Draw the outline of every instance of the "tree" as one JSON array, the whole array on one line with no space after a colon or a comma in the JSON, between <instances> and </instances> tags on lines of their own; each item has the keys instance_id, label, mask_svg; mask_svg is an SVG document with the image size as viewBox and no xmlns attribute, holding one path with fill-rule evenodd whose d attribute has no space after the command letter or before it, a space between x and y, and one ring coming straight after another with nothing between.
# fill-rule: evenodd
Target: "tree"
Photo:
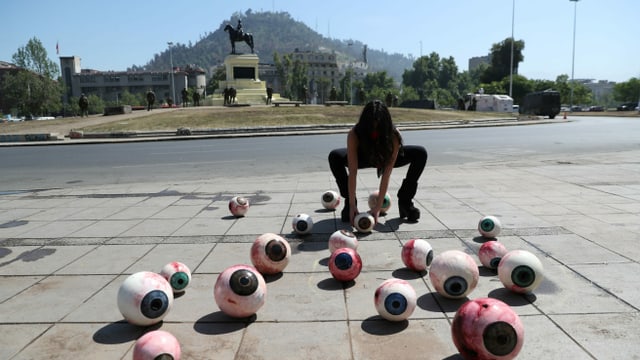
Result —
<instances>
[{"instance_id":1,"label":"tree","mask_svg":"<svg viewBox=\"0 0 640 360\"><path fill-rule=\"evenodd\" d=\"M55 62L48 59L46 51L40 41L35 37L30 39L26 46L19 48L12 58L13 62L22 69L14 74L8 74L4 76L0 89L11 108L17 109L20 115L44 115L59 111L61 107L61 101L62 88L61 83L53 79L58 75L58 68Z\"/></svg>"},{"instance_id":2,"label":"tree","mask_svg":"<svg viewBox=\"0 0 640 360\"><path fill-rule=\"evenodd\" d=\"M206 89L206 93L209 94L214 94L216 90L220 87L219 83L226 80L226 70L224 66L220 66L215 69L214 73L207 84Z\"/></svg>"},{"instance_id":3,"label":"tree","mask_svg":"<svg viewBox=\"0 0 640 360\"><path fill-rule=\"evenodd\" d=\"M394 80L390 77L388 75L386 71L379 71L381 72L370 73L366 74L366 75L362 81L362 89L366 95L370 99L375 99L384 100L387 93L390 92L394 95L397 95L397 91L394 86ZM354 82L354 89L360 89L359 83L357 86Z\"/></svg>"},{"instance_id":4,"label":"tree","mask_svg":"<svg viewBox=\"0 0 640 360\"><path fill-rule=\"evenodd\" d=\"M466 83L460 76L457 66L453 57L441 59L437 53L433 52L429 55L418 58L414 63L412 69L407 69L403 74L403 86L415 89L420 99L428 98L437 99L438 104L449 106L455 105L457 98L461 97L467 90L463 88Z\"/></svg>"},{"instance_id":5,"label":"tree","mask_svg":"<svg viewBox=\"0 0 640 360\"><path fill-rule=\"evenodd\" d=\"M508 38L499 43L493 44L490 55L491 59L491 64L483 73L481 79L481 83L490 83L494 81L500 81L511 74L511 50L512 38ZM513 74L517 74L519 65L524 59L522 52L524 50L525 44L521 39L513 43Z\"/></svg>"},{"instance_id":6,"label":"tree","mask_svg":"<svg viewBox=\"0 0 640 360\"><path fill-rule=\"evenodd\" d=\"M640 95L640 79L634 77L628 81L615 84L613 90L613 96L616 101L623 102L638 102Z\"/></svg>"}]
</instances>

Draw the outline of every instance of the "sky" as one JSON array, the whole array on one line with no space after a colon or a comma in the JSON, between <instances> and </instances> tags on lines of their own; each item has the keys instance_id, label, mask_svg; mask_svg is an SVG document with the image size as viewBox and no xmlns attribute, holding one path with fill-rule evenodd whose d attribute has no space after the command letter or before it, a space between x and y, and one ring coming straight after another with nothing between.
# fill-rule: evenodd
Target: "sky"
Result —
<instances>
[{"instance_id":1,"label":"sky","mask_svg":"<svg viewBox=\"0 0 640 360\"><path fill-rule=\"evenodd\" d=\"M167 49L167 42L194 44L237 12L284 11L324 36L341 40L357 40L374 49L417 57L435 52L442 57L453 57L460 71L468 70L468 58L488 55L492 45L511 37L525 42L524 61L520 64L519 73L527 78L555 80L558 75L566 74L577 79L591 79L621 82L640 77L640 0L634 0L471 0L403 0L387 1L341 0L305 1L293 0L235 1L191 0L187 1L93 0L0 0L2 12L0 22L4 35L0 43L0 61L11 62L13 54L35 37L42 42L50 58L57 62L56 43L59 47L59 56L80 56L82 68L121 71L133 65L144 65L155 55ZM576 15L575 52L573 56L574 10ZM243 23L245 31L251 32L251 23ZM256 51L260 51L260 39L255 39Z\"/></svg>"}]
</instances>

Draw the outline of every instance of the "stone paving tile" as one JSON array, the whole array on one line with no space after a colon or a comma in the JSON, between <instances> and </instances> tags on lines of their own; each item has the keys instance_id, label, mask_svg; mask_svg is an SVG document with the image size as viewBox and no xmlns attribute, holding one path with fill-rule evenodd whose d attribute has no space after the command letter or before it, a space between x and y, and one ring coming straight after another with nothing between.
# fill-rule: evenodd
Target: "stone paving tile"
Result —
<instances>
[{"instance_id":1,"label":"stone paving tile","mask_svg":"<svg viewBox=\"0 0 640 360\"><path fill-rule=\"evenodd\" d=\"M239 360L260 358L266 360L301 358L313 360L318 360L331 358L336 360L352 358L348 339L350 335L347 323L342 321L327 321L329 322L261 323L254 323L247 327L235 359Z\"/></svg>"},{"instance_id":2,"label":"stone paving tile","mask_svg":"<svg viewBox=\"0 0 640 360\"><path fill-rule=\"evenodd\" d=\"M178 219L146 219L123 233L119 236L161 236L173 233L189 220L185 218Z\"/></svg>"},{"instance_id":3,"label":"stone paving tile","mask_svg":"<svg viewBox=\"0 0 640 360\"><path fill-rule=\"evenodd\" d=\"M18 277L10 276L4 276L0 278L1 283L2 281L2 287L0 287L0 304L10 298L14 296L24 290L32 286L42 279L43 279L43 276L22 276Z\"/></svg>"},{"instance_id":4,"label":"stone paving tile","mask_svg":"<svg viewBox=\"0 0 640 360\"><path fill-rule=\"evenodd\" d=\"M72 275L93 274L97 275L104 274L119 274L126 271L130 268L132 263L145 256L153 247L153 245L103 245L95 248L85 254L81 257L56 272L59 275Z\"/></svg>"},{"instance_id":5,"label":"stone paving tile","mask_svg":"<svg viewBox=\"0 0 640 360\"><path fill-rule=\"evenodd\" d=\"M604 289L635 308L636 312L640 307L640 288L635 285L639 284L638 275L640 272L640 265L636 262L626 262L624 263L611 263L580 265L576 265L572 267L578 273Z\"/></svg>"},{"instance_id":6,"label":"stone paving tile","mask_svg":"<svg viewBox=\"0 0 640 360\"><path fill-rule=\"evenodd\" d=\"M628 260L609 250L605 247L573 234L563 234L561 235L529 236L524 237L525 240L538 248L544 249L548 255L565 264L570 265L579 264L598 263L623 262ZM580 249L580 251L566 251L571 249Z\"/></svg>"},{"instance_id":7,"label":"stone paving tile","mask_svg":"<svg viewBox=\"0 0 640 360\"><path fill-rule=\"evenodd\" d=\"M103 286L97 290L74 308L60 320L60 322L69 323L110 323L125 322L125 321L117 305L117 297L118 291L121 285L128 276L128 274L123 275L113 275L109 276L105 275L99 276L98 280L103 281ZM95 276L86 276L91 279ZM75 277L67 277L72 279Z\"/></svg>"},{"instance_id":8,"label":"stone paving tile","mask_svg":"<svg viewBox=\"0 0 640 360\"><path fill-rule=\"evenodd\" d=\"M38 238L54 238L65 237L79 230L89 226L95 223L95 220L59 220L61 221L47 222L30 230L18 233L21 237Z\"/></svg>"},{"instance_id":9,"label":"stone paving tile","mask_svg":"<svg viewBox=\"0 0 640 360\"><path fill-rule=\"evenodd\" d=\"M140 271L145 271L160 272L165 265L171 262L176 261L183 263L192 271L196 268L213 249L214 244L163 244L155 245L151 250L145 253L133 264L127 268L127 273L132 273Z\"/></svg>"},{"instance_id":10,"label":"stone paving tile","mask_svg":"<svg viewBox=\"0 0 640 360\"><path fill-rule=\"evenodd\" d=\"M111 281L112 276L85 275L83 276L52 276L46 278L19 294L0 304L0 323L32 323L55 322L60 320L80 305L94 293Z\"/></svg>"},{"instance_id":11,"label":"stone paving tile","mask_svg":"<svg viewBox=\"0 0 640 360\"><path fill-rule=\"evenodd\" d=\"M446 320L440 319L416 320L411 319L403 322L393 323L377 318L350 322L350 335L352 339L353 359L459 359L454 355L458 353L451 339L450 330L450 325Z\"/></svg>"},{"instance_id":12,"label":"stone paving tile","mask_svg":"<svg viewBox=\"0 0 640 360\"><path fill-rule=\"evenodd\" d=\"M48 359L58 359L62 360L75 358L80 359L90 357L91 359L102 360L122 359L134 340L143 335L143 328L135 328L127 324L108 324L84 323L82 324L56 324L31 344L17 356L13 359L39 359L45 354Z\"/></svg>"},{"instance_id":13,"label":"stone paving tile","mask_svg":"<svg viewBox=\"0 0 640 360\"><path fill-rule=\"evenodd\" d=\"M115 237L121 234L139 224L143 220L100 220L77 231L70 233L68 237L83 237L87 238L94 237Z\"/></svg>"},{"instance_id":14,"label":"stone paving tile","mask_svg":"<svg viewBox=\"0 0 640 360\"><path fill-rule=\"evenodd\" d=\"M162 207L150 206L146 206L137 205L133 206L127 207L120 211L109 216L105 219L114 220L133 220L138 219L140 220L148 218L161 211Z\"/></svg>"},{"instance_id":15,"label":"stone paving tile","mask_svg":"<svg viewBox=\"0 0 640 360\"><path fill-rule=\"evenodd\" d=\"M597 359L638 359L638 340L640 337L640 317L637 312L631 314L627 313L617 314L591 314L588 316L584 316L573 314L561 314L552 316L551 319L560 326L582 347Z\"/></svg>"},{"instance_id":16,"label":"stone paving tile","mask_svg":"<svg viewBox=\"0 0 640 360\"><path fill-rule=\"evenodd\" d=\"M51 324L0 324L0 333L3 334L0 338L0 358L5 359L10 359L17 354L41 334L45 332L48 328L52 326ZM42 352L41 354L33 358L38 358L42 356ZM20 354L25 358L24 355Z\"/></svg>"},{"instance_id":17,"label":"stone paving tile","mask_svg":"<svg viewBox=\"0 0 640 360\"><path fill-rule=\"evenodd\" d=\"M28 246L7 248L12 251L12 255L8 256L0 265L0 275L48 275L70 263L86 254L95 248L95 245L87 245L85 246L54 246L35 247Z\"/></svg>"}]
</instances>

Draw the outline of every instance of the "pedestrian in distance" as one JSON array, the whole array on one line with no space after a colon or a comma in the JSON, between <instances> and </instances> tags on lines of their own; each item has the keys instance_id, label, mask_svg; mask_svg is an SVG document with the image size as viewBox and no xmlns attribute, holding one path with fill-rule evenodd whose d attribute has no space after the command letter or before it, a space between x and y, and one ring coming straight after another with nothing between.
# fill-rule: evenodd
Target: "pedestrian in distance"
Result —
<instances>
[{"instance_id":1,"label":"pedestrian in distance","mask_svg":"<svg viewBox=\"0 0 640 360\"><path fill-rule=\"evenodd\" d=\"M88 110L89 102L87 97L83 92L80 97L78 102L80 109L81 113L81 117L88 117Z\"/></svg>"},{"instance_id":2,"label":"pedestrian in distance","mask_svg":"<svg viewBox=\"0 0 640 360\"><path fill-rule=\"evenodd\" d=\"M420 214L420 210L414 207L413 200L418 188L418 181L426 165L428 155L426 150L423 146L415 145L403 145L402 137L398 129L393 125L390 113L386 105L379 100L368 102L364 107L358 121L348 133L347 140L347 147L332 150L328 157L330 168L338 186L341 195L345 200L340 219L353 225L355 216L359 213L356 199L358 169L369 168L376 168L379 181L377 205L370 212L377 224L383 202L388 189L393 168L409 165L406 175L397 194L400 217L412 222L418 221Z\"/></svg>"},{"instance_id":3,"label":"pedestrian in distance","mask_svg":"<svg viewBox=\"0 0 640 360\"><path fill-rule=\"evenodd\" d=\"M269 105L272 103L273 89L272 87L268 87L266 88L267 96L266 104Z\"/></svg>"},{"instance_id":4,"label":"pedestrian in distance","mask_svg":"<svg viewBox=\"0 0 640 360\"><path fill-rule=\"evenodd\" d=\"M147 94L146 92L147 106L147 110L150 111L154 105L156 98L155 94L152 90L148 90Z\"/></svg>"},{"instance_id":5,"label":"pedestrian in distance","mask_svg":"<svg viewBox=\"0 0 640 360\"><path fill-rule=\"evenodd\" d=\"M200 106L200 94L196 88L193 93L193 106L196 107Z\"/></svg>"},{"instance_id":6,"label":"pedestrian in distance","mask_svg":"<svg viewBox=\"0 0 640 360\"><path fill-rule=\"evenodd\" d=\"M188 105L189 97L189 93L187 89L188 88L183 88L182 93L181 91L182 103L182 107L187 107Z\"/></svg>"}]
</instances>

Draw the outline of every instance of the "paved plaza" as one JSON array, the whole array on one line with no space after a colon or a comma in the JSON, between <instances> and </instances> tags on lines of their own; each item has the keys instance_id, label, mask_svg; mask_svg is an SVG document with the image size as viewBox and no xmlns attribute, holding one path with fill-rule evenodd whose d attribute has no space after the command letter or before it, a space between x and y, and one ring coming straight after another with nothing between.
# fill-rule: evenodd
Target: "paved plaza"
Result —
<instances>
[{"instance_id":1,"label":"paved plaza","mask_svg":"<svg viewBox=\"0 0 640 360\"><path fill-rule=\"evenodd\" d=\"M525 328L525 340L519 359L640 359L640 150L573 156L538 156L451 166L427 166L415 201L423 214L418 224L400 222L394 195L392 208L371 234L359 234L363 271L353 284L336 283L327 268L329 235L338 229L347 228L336 213L322 209L320 198L323 191L337 188L329 171L265 177L226 178L213 172L209 181L194 182L119 184L104 186L2 192L0 201L0 359L131 359L135 340L149 330L161 328L177 336L186 359L460 359L450 335L452 317L464 301L446 299L436 293L427 275L406 270L399 255L403 243L412 238L423 238L433 246L436 254L456 248L472 255L480 267L480 282L468 298L493 297L506 302L519 314ZM282 276L267 276L267 301L253 318L236 320L221 313L213 298L213 287L219 273L233 264L250 264L249 250L256 237L267 232L280 233L290 242L293 255ZM115 303L119 286L128 275L140 271L158 271L171 260L187 263L194 275L185 295L175 298L172 309L161 324L148 328L127 324ZM504 227L498 239L509 249L524 249L536 254L544 265L545 280L532 294L520 295L505 290L493 271L482 268L476 254L482 242L476 228L482 215L496 215ZM409 280L418 293L417 308L407 322L391 323L378 316L373 304L374 291L383 280L393 277ZM226 204L234 194L249 197L252 206L244 219L230 216ZM292 233L291 220L298 213L309 213L315 222L311 236L298 236ZM367 191L376 190L377 180L373 170L360 171L360 204L366 204ZM406 169L394 170L390 193L395 195Z\"/></svg>"}]
</instances>

